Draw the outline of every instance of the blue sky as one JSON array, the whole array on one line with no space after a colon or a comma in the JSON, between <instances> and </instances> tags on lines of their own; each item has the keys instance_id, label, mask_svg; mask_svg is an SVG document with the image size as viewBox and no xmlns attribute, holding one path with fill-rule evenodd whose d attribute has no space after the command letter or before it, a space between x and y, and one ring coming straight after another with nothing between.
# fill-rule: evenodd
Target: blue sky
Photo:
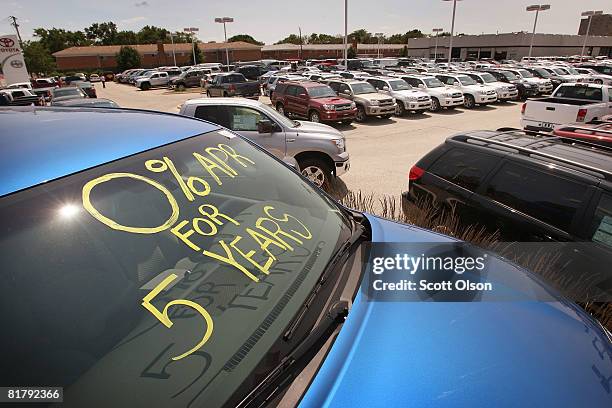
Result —
<instances>
[{"instance_id":1,"label":"blue sky","mask_svg":"<svg viewBox=\"0 0 612 408\"><path fill-rule=\"evenodd\" d=\"M235 18L235 22L228 25L228 36L239 33L249 33L259 40L268 43L276 42L291 33L297 33L299 25L303 34L318 32L337 34L343 32L344 0L227 0L221 1L199 0L101 0L97 1L53 0L0 0L5 17L0 13L0 34L14 33L5 16L15 15L21 25L22 37L30 40L34 27L82 29L94 22L114 21L120 29L137 30L146 24L161 26L173 30L181 30L186 26L199 27L199 39L203 41L223 41L223 26L214 23L214 17L230 16ZM349 31L364 28L371 32L397 33L416 28L428 33L434 27L440 27L450 31L452 3L439 0L349 0ZM458 3L455 31L472 34L519 31L531 31L534 14L525 12L525 7L534 1L510 0L463 0ZM538 23L538 32L569 34L577 34L581 11L594 9L612 13L612 0L549 0L552 9L541 14Z\"/></svg>"}]
</instances>

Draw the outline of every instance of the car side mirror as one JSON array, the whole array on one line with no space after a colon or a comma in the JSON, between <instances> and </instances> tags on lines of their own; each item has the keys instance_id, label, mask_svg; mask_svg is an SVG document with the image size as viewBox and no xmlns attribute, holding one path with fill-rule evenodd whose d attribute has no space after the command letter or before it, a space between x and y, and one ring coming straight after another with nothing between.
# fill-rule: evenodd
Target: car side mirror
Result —
<instances>
[{"instance_id":1,"label":"car side mirror","mask_svg":"<svg viewBox=\"0 0 612 408\"><path fill-rule=\"evenodd\" d=\"M385 86L381 89L384 91L389 91L389 87L387 86Z\"/></svg>"},{"instance_id":2,"label":"car side mirror","mask_svg":"<svg viewBox=\"0 0 612 408\"><path fill-rule=\"evenodd\" d=\"M307 99L307 94L305 93L301 93L297 96L299 96L299 98L303 99Z\"/></svg>"},{"instance_id":3,"label":"car side mirror","mask_svg":"<svg viewBox=\"0 0 612 408\"><path fill-rule=\"evenodd\" d=\"M424 89L425 87L425 85L423 84L418 84L418 88Z\"/></svg>"},{"instance_id":4,"label":"car side mirror","mask_svg":"<svg viewBox=\"0 0 612 408\"><path fill-rule=\"evenodd\" d=\"M261 120L257 122L257 127L258 133L263 134L268 133L272 133L274 128L273 123L272 121L265 119L266 120Z\"/></svg>"},{"instance_id":5,"label":"car side mirror","mask_svg":"<svg viewBox=\"0 0 612 408\"><path fill-rule=\"evenodd\" d=\"M454 81L453 84L453 86L460 86L460 83L458 81Z\"/></svg>"}]
</instances>

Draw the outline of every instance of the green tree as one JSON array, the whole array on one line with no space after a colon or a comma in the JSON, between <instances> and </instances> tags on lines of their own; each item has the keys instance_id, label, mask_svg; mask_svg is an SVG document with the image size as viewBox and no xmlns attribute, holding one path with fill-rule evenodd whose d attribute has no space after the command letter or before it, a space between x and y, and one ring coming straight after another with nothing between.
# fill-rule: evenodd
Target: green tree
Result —
<instances>
[{"instance_id":1,"label":"green tree","mask_svg":"<svg viewBox=\"0 0 612 408\"><path fill-rule=\"evenodd\" d=\"M204 56L204 54L200 48L199 47L197 42L195 45L195 62L193 59L193 54L192 52L191 60L193 64L193 65L201 63L203 63L205 59Z\"/></svg>"},{"instance_id":2,"label":"green tree","mask_svg":"<svg viewBox=\"0 0 612 408\"><path fill-rule=\"evenodd\" d=\"M264 45L264 43L256 40L250 35L246 34L238 34L228 38L228 42L236 42L240 41L249 43L257 45Z\"/></svg>"},{"instance_id":3,"label":"green tree","mask_svg":"<svg viewBox=\"0 0 612 408\"><path fill-rule=\"evenodd\" d=\"M115 45L128 45L137 44L137 41L138 42L136 33L132 31L118 31L115 37Z\"/></svg>"},{"instance_id":4,"label":"green tree","mask_svg":"<svg viewBox=\"0 0 612 408\"><path fill-rule=\"evenodd\" d=\"M37 28L34 31L34 37L36 37L40 43L52 53L74 46L83 46L90 45L90 42L82 31L73 32L62 29L54 28L49 29Z\"/></svg>"},{"instance_id":5,"label":"green tree","mask_svg":"<svg viewBox=\"0 0 612 408\"><path fill-rule=\"evenodd\" d=\"M30 73L47 74L55 69L55 62L48 49L39 41L23 41L23 50L26 67Z\"/></svg>"},{"instance_id":6,"label":"green tree","mask_svg":"<svg viewBox=\"0 0 612 408\"><path fill-rule=\"evenodd\" d=\"M116 55L117 66L119 70L123 71L125 70L139 67L141 64L141 60L140 56L137 51L133 48L128 46L122 46L119 51Z\"/></svg>"},{"instance_id":7,"label":"green tree","mask_svg":"<svg viewBox=\"0 0 612 408\"><path fill-rule=\"evenodd\" d=\"M103 23L94 23L84 29L86 37L95 45L112 45L116 44L117 34L117 27L115 23L111 22L105 22Z\"/></svg>"},{"instance_id":8,"label":"green tree","mask_svg":"<svg viewBox=\"0 0 612 408\"><path fill-rule=\"evenodd\" d=\"M304 43L304 38L300 39L299 35L294 34L290 34L290 35L283 39L275 43L275 44L279 44L288 43L298 45Z\"/></svg>"},{"instance_id":9,"label":"green tree","mask_svg":"<svg viewBox=\"0 0 612 408\"><path fill-rule=\"evenodd\" d=\"M348 35L349 41L349 42L353 42L355 41L358 43L375 43L379 40L375 37L373 37L371 33L364 29L358 29Z\"/></svg>"},{"instance_id":10,"label":"green tree","mask_svg":"<svg viewBox=\"0 0 612 408\"><path fill-rule=\"evenodd\" d=\"M352 46L350 46L347 51L347 58L352 59L357 57L357 54L355 50Z\"/></svg>"},{"instance_id":11,"label":"green tree","mask_svg":"<svg viewBox=\"0 0 612 408\"><path fill-rule=\"evenodd\" d=\"M170 31L166 29L159 27L146 25L136 34L137 36L138 44L154 44L158 42L158 41L167 42L169 38ZM177 40L177 38L175 38L175 42L182 42Z\"/></svg>"},{"instance_id":12,"label":"green tree","mask_svg":"<svg viewBox=\"0 0 612 408\"><path fill-rule=\"evenodd\" d=\"M408 49L406 45L404 45L404 46L401 50L399 54L399 57L408 57Z\"/></svg>"},{"instance_id":13,"label":"green tree","mask_svg":"<svg viewBox=\"0 0 612 408\"><path fill-rule=\"evenodd\" d=\"M308 43L313 44L339 44L343 42L342 37L329 35L321 33L321 34L312 33L308 38Z\"/></svg>"}]
</instances>

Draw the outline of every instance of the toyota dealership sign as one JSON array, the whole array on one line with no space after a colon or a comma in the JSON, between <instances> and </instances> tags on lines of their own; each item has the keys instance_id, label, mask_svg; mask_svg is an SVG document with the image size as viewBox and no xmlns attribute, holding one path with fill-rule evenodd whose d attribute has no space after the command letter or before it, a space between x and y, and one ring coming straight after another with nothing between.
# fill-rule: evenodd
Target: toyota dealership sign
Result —
<instances>
[{"instance_id":1,"label":"toyota dealership sign","mask_svg":"<svg viewBox=\"0 0 612 408\"><path fill-rule=\"evenodd\" d=\"M3 36L0 36L0 79L7 85L20 82L29 82L29 75L26 68L23 54L16 36L14 35L7 35Z\"/></svg>"}]
</instances>

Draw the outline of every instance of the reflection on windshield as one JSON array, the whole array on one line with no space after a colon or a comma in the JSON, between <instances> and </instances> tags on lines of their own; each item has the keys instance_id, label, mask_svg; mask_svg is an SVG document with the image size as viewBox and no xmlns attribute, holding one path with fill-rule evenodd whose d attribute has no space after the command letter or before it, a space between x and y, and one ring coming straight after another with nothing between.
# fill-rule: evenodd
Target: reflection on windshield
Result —
<instances>
[{"instance_id":1,"label":"reflection on windshield","mask_svg":"<svg viewBox=\"0 0 612 408\"><path fill-rule=\"evenodd\" d=\"M477 82L473 79L467 76L457 76L458 80L460 81L462 85L477 85Z\"/></svg>"},{"instance_id":2,"label":"reflection on windshield","mask_svg":"<svg viewBox=\"0 0 612 408\"><path fill-rule=\"evenodd\" d=\"M424 78L423 81L425 82L426 86L430 88L443 87L444 85L439 79L435 78Z\"/></svg>"},{"instance_id":3,"label":"reflection on windshield","mask_svg":"<svg viewBox=\"0 0 612 408\"><path fill-rule=\"evenodd\" d=\"M313 98L319 98L332 97L336 96L335 92L328 86L317 86L319 87L315 87L309 88L307 89L309 96Z\"/></svg>"},{"instance_id":4,"label":"reflection on windshield","mask_svg":"<svg viewBox=\"0 0 612 408\"><path fill-rule=\"evenodd\" d=\"M378 92L376 90L370 83L366 82L361 82L363 83L357 83L351 84L351 88L354 94L356 95L361 94L374 93Z\"/></svg>"},{"instance_id":5,"label":"reflection on windshield","mask_svg":"<svg viewBox=\"0 0 612 408\"><path fill-rule=\"evenodd\" d=\"M487 73L483 73L482 75L481 73L481 77L485 83L489 83L496 82L496 81L495 77L491 74Z\"/></svg>"},{"instance_id":6,"label":"reflection on windshield","mask_svg":"<svg viewBox=\"0 0 612 408\"><path fill-rule=\"evenodd\" d=\"M396 91L405 90L409 90L413 88L406 82L402 80L397 80L395 81L389 81L390 86L391 84L391 89Z\"/></svg>"},{"instance_id":7,"label":"reflection on windshield","mask_svg":"<svg viewBox=\"0 0 612 408\"><path fill-rule=\"evenodd\" d=\"M525 78L533 78L534 76L533 74L526 70L519 70L520 74Z\"/></svg>"}]
</instances>

